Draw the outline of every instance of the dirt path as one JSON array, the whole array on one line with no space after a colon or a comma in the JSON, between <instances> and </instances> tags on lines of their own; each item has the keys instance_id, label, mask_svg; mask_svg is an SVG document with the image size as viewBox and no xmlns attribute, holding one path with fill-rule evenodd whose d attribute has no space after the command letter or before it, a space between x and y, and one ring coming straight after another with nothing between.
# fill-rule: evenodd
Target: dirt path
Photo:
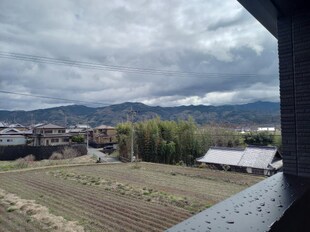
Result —
<instances>
[{"instance_id":1,"label":"dirt path","mask_svg":"<svg viewBox=\"0 0 310 232\"><path fill-rule=\"evenodd\" d=\"M88 150L88 154L94 155L101 159L101 162L115 163L119 163L121 162L117 159L112 157L110 157L106 154L100 151L101 150L103 149L101 148L93 148L89 147Z\"/></svg>"}]
</instances>

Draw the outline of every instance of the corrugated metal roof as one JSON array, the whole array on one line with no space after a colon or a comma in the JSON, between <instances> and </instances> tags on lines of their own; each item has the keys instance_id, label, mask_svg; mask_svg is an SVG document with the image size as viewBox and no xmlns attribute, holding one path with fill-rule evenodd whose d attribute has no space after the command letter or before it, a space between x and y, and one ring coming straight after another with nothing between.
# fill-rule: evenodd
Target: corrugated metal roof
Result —
<instances>
[{"instance_id":1,"label":"corrugated metal roof","mask_svg":"<svg viewBox=\"0 0 310 232\"><path fill-rule=\"evenodd\" d=\"M248 147L245 149L219 148L210 148L204 156L197 159L198 162L210 163L217 164L232 165L236 166L249 167L261 169L270 169L273 163L274 159L277 152L277 147ZM276 166L281 166L281 165L277 163Z\"/></svg>"},{"instance_id":2,"label":"corrugated metal roof","mask_svg":"<svg viewBox=\"0 0 310 232\"><path fill-rule=\"evenodd\" d=\"M238 165L240 166L256 168L264 169L268 169L268 165L271 164L277 151L278 150L274 147L247 147L245 150L243 155Z\"/></svg>"},{"instance_id":3,"label":"corrugated metal roof","mask_svg":"<svg viewBox=\"0 0 310 232\"><path fill-rule=\"evenodd\" d=\"M219 148L210 148L206 154L206 155L197 160L198 162L202 162L218 164L233 165L238 165L239 162L243 155L244 150L242 149Z\"/></svg>"}]
</instances>

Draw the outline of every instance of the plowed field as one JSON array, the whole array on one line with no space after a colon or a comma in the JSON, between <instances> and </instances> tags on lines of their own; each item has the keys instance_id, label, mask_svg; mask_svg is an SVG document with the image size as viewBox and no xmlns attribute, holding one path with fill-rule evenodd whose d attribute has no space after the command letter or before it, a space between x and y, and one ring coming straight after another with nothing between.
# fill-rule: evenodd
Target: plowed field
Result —
<instances>
[{"instance_id":1,"label":"plowed field","mask_svg":"<svg viewBox=\"0 0 310 232\"><path fill-rule=\"evenodd\" d=\"M9 193L13 193L22 199L35 200L35 203L47 207L52 215L60 216L69 222L73 221L83 227L85 231L161 231L170 227L187 218L193 214L222 200L260 181L262 177L203 169L181 167L147 163L136 164L103 164L68 167L56 167L37 170L10 172L0 174L0 188ZM7 210L8 205L2 204L0 198L0 228L7 227L8 231L14 227L14 221L8 218L13 217L19 217L19 224L24 224L35 231L40 229L40 222L36 222L33 218L29 219L25 212L18 210L11 212Z\"/></svg>"}]
</instances>

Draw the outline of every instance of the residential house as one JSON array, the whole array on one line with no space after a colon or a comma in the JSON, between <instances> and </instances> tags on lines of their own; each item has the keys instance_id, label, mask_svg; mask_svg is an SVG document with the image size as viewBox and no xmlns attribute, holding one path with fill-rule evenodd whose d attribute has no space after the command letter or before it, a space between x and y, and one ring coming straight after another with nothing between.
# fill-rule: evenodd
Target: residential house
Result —
<instances>
[{"instance_id":1,"label":"residential house","mask_svg":"<svg viewBox=\"0 0 310 232\"><path fill-rule=\"evenodd\" d=\"M92 146L99 147L103 147L106 145L112 145L117 143L117 139L116 134L117 136L116 128L109 126L105 125L101 125L93 129L90 134L90 143Z\"/></svg>"},{"instance_id":2,"label":"residential house","mask_svg":"<svg viewBox=\"0 0 310 232\"><path fill-rule=\"evenodd\" d=\"M214 147L210 148L206 154L202 157L195 160L198 162L205 163L216 167L220 169L238 171L269 176L274 174L282 168L282 158L276 147L255 147L249 146L244 149L236 148L232 148Z\"/></svg>"},{"instance_id":3,"label":"residential house","mask_svg":"<svg viewBox=\"0 0 310 232\"><path fill-rule=\"evenodd\" d=\"M89 134L92 130L89 125L80 124L76 124L78 125L71 127L68 129L66 129L66 133L70 133L73 136L82 136L84 137L84 141L86 144L87 140L87 134Z\"/></svg>"},{"instance_id":4,"label":"residential house","mask_svg":"<svg viewBox=\"0 0 310 232\"><path fill-rule=\"evenodd\" d=\"M11 127L3 129L0 132L0 146L6 146L21 145L25 145L29 142L28 137L32 135L32 131L30 130L21 130L14 128L9 128Z\"/></svg>"},{"instance_id":5,"label":"residential house","mask_svg":"<svg viewBox=\"0 0 310 232\"><path fill-rule=\"evenodd\" d=\"M71 134L67 133L66 132L66 128L64 127L48 123L49 124L38 124L33 127L33 133L32 137L33 141L32 145L35 146L50 146L63 145L67 145L71 144Z\"/></svg>"}]
</instances>

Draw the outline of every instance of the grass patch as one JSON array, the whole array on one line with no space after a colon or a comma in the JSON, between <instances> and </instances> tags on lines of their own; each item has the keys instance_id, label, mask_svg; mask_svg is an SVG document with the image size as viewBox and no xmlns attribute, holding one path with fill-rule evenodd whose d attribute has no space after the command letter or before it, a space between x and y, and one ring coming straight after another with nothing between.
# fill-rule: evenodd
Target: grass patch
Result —
<instances>
[{"instance_id":1,"label":"grass patch","mask_svg":"<svg viewBox=\"0 0 310 232\"><path fill-rule=\"evenodd\" d=\"M8 209L7 207L7 212L12 212L18 209L15 207L9 207Z\"/></svg>"},{"instance_id":2,"label":"grass patch","mask_svg":"<svg viewBox=\"0 0 310 232\"><path fill-rule=\"evenodd\" d=\"M8 171L27 168L32 168L50 166L60 165L69 164L73 164L94 163L96 162L96 158L91 155L87 155L83 156L80 156L75 158L63 159L57 160L59 159L51 160L53 159L48 159L39 161L35 161L22 158L20 158L14 161L0 161L0 172L3 171Z\"/></svg>"},{"instance_id":3,"label":"grass patch","mask_svg":"<svg viewBox=\"0 0 310 232\"><path fill-rule=\"evenodd\" d=\"M119 152L120 151L116 150L110 154L109 153L109 157L115 158L119 158Z\"/></svg>"}]
</instances>

